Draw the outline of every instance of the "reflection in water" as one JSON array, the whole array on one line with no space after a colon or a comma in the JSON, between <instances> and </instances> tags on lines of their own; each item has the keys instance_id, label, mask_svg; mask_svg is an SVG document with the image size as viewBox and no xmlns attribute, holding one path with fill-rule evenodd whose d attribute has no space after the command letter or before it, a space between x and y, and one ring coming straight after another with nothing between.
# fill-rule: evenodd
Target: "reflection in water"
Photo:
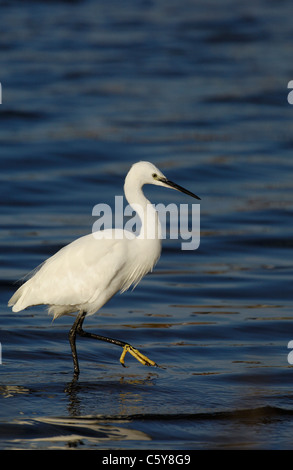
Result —
<instances>
[{"instance_id":1,"label":"reflection in water","mask_svg":"<svg viewBox=\"0 0 293 470\"><path fill-rule=\"evenodd\" d=\"M80 408L81 410L81 405L80 400L78 396L78 393L81 388L81 386L76 377L74 377L72 381L68 383L64 391L67 395L68 399L68 412L70 416L80 416L81 413Z\"/></svg>"},{"instance_id":2,"label":"reflection in water","mask_svg":"<svg viewBox=\"0 0 293 470\"><path fill-rule=\"evenodd\" d=\"M129 440L142 441L150 440L150 437L145 433L138 430L123 426L123 420L119 420L112 424L98 417L71 418L41 417L28 420L15 421L13 431L15 438L11 439L11 443L14 448L25 445L28 448L44 448L48 449L72 447L77 447L85 444L84 440L92 446L109 441L127 441ZM32 428L37 428L37 432L33 433L36 437L28 437L32 435Z\"/></svg>"},{"instance_id":3,"label":"reflection in water","mask_svg":"<svg viewBox=\"0 0 293 470\"><path fill-rule=\"evenodd\" d=\"M25 387L21 386L13 385L1 385L0 388L0 395L2 395L4 399L5 398L10 398L15 396L16 395L21 394L25 394L29 393L29 389Z\"/></svg>"},{"instance_id":4,"label":"reflection in water","mask_svg":"<svg viewBox=\"0 0 293 470\"><path fill-rule=\"evenodd\" d=\"M86 407L84 401L88 400L92 394L96 395L98 404L101 397L108 395L107 402L107 408L104 415L106 417L114 414L125 417L142 412L145 399L145 387L151 387L155 386L155 380L159 375L155 373L149 373L146 377L141 378L135 375L126 377L122 375L118 382L114 381L95 383L81 382L74 377L72 381L68 383L64 391L68 399L68 412L70 416L75 417L82 415L82 410ZM112 409L109 408L109 394L114 398L110 401L113 405Z\"/></svg>"}]
</instances>

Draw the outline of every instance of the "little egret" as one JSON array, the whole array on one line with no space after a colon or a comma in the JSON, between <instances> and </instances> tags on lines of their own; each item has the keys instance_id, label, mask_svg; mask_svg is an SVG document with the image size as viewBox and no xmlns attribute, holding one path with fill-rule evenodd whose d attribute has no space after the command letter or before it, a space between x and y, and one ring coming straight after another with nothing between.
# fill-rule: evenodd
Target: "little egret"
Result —
<instances>
[{"instance_id":1,"label":"little egret","mask_svg":"<svg viewBox=\"0 0 293 470\"><path fill-rule=\"evenodd\" d=\"M74 376L79 376L79 366L76 348L76 335L105 341L119 346L123 348L120 361L123 366L126 353L130 353L140 362L145 365L152 366L158 365L128 343L115 339L87 332L82 329L85 316L94 314L119 291L125 292L131 285L135 287L144 276L153 269L160 256L161 250L161 229L158 214L153 205L147 200L142 191L143 184L151 184L175 189L195 198L201 199L194 194L166 178L158 168L149 162L138 162L131 167L125 179L124 190L125 196L129 204L138 214L141 220L141 227L139 235L135 236L133 232L126 231L122 229L106 229L80 237L60 250L37 268L32 275L12 296L8 304L15 313L28 307L44 304L49 306L49 313L53 314L54 319L66 314L78 312L76 319L69 333L69 340L73 359L74 371Z\"/></svg>"}]
</instances>

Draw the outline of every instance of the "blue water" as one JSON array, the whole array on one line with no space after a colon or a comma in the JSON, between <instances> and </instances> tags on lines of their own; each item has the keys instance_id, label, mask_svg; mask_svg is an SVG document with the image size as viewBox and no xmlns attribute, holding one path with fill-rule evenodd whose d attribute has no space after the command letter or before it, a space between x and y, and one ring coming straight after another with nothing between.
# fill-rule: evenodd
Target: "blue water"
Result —
<instances>
[{"instance_id":1,"label":"blue water","mask_svg":"<svg viewBox=\"0 0 293 470\"><path fill-rule=\"evenodd\" d=\"M289 449L293 448L293 370L288 361L288 342L293 339L292 285L293 265L293 192L292 163L293 107L288 104L288 82L293 79L292 51L292 1L249 0L242 4L233 1L201 0L131 0L106 2L87 0L58 2L32 1L1 2L0 79L3 88L0 109L1 168L0 255L1 327L2 363L0 367L0 449L19 449ZM84 338L77 339L81 370L79 381L73 381L71 356L67 336L75 316L65 316L53 322L42 305L13 314L6 304L22 277L64 245L92 231L92 206L101 202L114 206L114 196L123 194L123 181L131 163L146 159L157 165L170 179L201 196L201 240L198 250L181 251L181 240L165 239L161 258L154 272L146 277L135 290L113 298L102 310L85 321L85 329L131 342L162 367L146 368L129 356L124 370L119 363L120 348ZM194 203L183 194L148 186L144 192L153 203Z\"/></svg>"}]
</instances>

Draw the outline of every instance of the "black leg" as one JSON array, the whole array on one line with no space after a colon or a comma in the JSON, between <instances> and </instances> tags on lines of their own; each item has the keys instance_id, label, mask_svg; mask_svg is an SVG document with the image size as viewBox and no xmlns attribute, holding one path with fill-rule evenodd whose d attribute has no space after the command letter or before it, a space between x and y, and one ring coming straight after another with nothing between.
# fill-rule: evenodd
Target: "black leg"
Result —
<instances>
[{"instance_id":1,"label":"black leg","mask_svg":"<svg viewBox=\"0 0 293 470\"><path fill-rule=\"evenodd\" d=\"M127 352L129 352L140 362L145 365L149 365L156 366L157 364L153 361L149 359L137 350L127 343L119 340L87 332L82 329L83 322L86 316L86 312L80 311L69 333L69 340L71 348L74 366L74 375L76 378L79 374L79 367L77 354L76 347L76 335L78 334L81 336L99 340L111 343L119 346L123 348L123 351L120 360L121 363L124 367L124 358Z\"/></svg>"},{"instance_id":2,"label":"black leg","mask_svg":"<svg viewBox=\"0 0 293 470\"><path fill-rule=\"evenodd\" d=\"M76 347L76 335L84 320L86 313L87 312L79 312L79 313L69 333L69 340L71 348L74 366L74 375L77 376L79 375L79 367L77 354Z\"/></svg>"}]
</instances>

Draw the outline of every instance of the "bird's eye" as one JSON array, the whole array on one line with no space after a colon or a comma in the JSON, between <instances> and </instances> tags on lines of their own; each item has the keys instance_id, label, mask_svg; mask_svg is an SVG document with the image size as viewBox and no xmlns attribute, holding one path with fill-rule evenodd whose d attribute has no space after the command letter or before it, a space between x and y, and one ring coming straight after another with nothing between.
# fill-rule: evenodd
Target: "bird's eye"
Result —
<instances>
[{"instance_id":1,"label":"bird's eye","mask_svg":"<svg viewBox=\"0 0 293 470\"><path fill-rule=\"evenodd\" d=\"M158 175L155 173L153 173L152 176L154 179L157 179Z\"/></svg>"}]
</instances>

